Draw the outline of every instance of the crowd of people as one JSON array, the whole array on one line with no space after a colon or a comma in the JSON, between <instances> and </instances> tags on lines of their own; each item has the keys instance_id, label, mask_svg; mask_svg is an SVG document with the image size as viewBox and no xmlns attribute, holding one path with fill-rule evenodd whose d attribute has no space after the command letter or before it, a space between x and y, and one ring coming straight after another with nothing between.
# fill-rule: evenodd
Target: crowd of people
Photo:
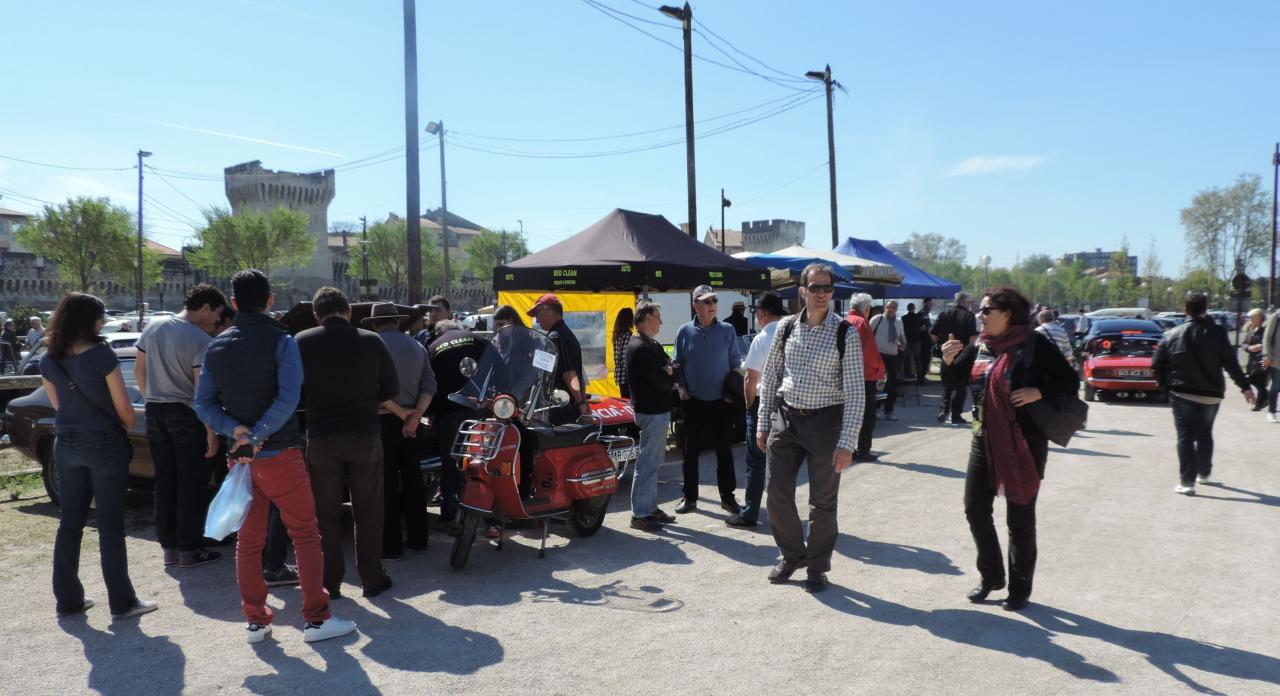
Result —
<instances>
[{"instance_id":1,"label":"crowd of people","mask_svg":"<svg viewBox=\"0 0 1280 696\"><path fill-rule=\"evenodd\" d=\"M715 450L717 493L729 527L755 528L766 513L781 557L767 579L782 584L803 568L807 591L825 590L835 542L840 474L855 463L877 461L872 447L878 409L892 422L899 383L924 382L938 356L943 394L937 419L973 427L964 491L964 509L977 550L980 583L968 596L976 602L1007 586L1004 608L1017 611L1029 602L1037 556L1035 505L1049 450L1048 438L1023 406L1075 398L1078 382L1069 343L1050 310L1042 310L1014 288L988 289L975 311L966 293L931 322L929 299L899 317L895 300L875 309L870 294L853 294L844 317L834 308L834 269L813 263L800 274L800 312L791 315L777 293L763 292L750 306L757 330L744 357L740 348L745 304L721 322L716 289L703 285L692 292L692 319L678 328L672 356L658 340L663 308L645 299L618 319L612 341L616 382L629 396L640 439L630 494L631 528L654 534L678 519L658 506L658 478L677 406L682 417L683 485L676 516L698 510L701 452ZM432 442L442 460L439 527L455 534L462 475L450 446L473 409L444 397L463 387L462 359L480 359L487 339L454 323L448 299L436 295L421 306L421 326L391 303L376 303L358 328L343 292L323 287L312 300L316 326L293 335L270 313L274 300L268 277L252 268L234 275L230 301L213 285L192 287L181 313L148 323L137 343L136 381L145 401L148 446L155 466L155 528L166 567L195 568L220 560L202 534L211 467L248 466L253 500L236 540L236 575L250 644L269 636L274 616L266 601L269 586L300 584L305 641L323 640L355 631L355 623L334 616L329 603L341 597L346 567L342 541L343 500L350 499L358 580L364 597L376 597L393 586L386 565L427 548L430 526L419 462ZM101 561L113 618L122 619L155 610L155 603L138 597L129 580L122 529L131 449L125 432L135 417L116 355L100 339L105 307L91 294L67 294L50 320L48 353L40 361L45 390L57 411L55 461L62 485L62 513L54 551L53 583L59 616L78 614L93 606L78 578L79 550L91 498L96 499ZM1152 362L1156 378L1173 397L1182 493L1191 493L1212 474L1212 423L1224 394L1223 369L1252 401L1254 390L1201 295L1187 298L1188 322L1167 334ZM569 400L547 412L550 425L590 418L589 386L579 345L556 294L545 294L525 313L556 345L555 385ZM1274 415L1280 334L1276 316L1250 324L1250 371L1271 370L1270 407ZM740 503L732 442L739 424L745 424L746 498ZM1010 548L1006 570L992 516L996 496L1005 496ZM809 509L807 536L795 501L800 466L807 468ZM525 325L519 311L504 305L493 314L494 330ZM960 415L969 398L972 423ZM285 563L291 541L297 565Z\"/></svg>"}]
</instances>

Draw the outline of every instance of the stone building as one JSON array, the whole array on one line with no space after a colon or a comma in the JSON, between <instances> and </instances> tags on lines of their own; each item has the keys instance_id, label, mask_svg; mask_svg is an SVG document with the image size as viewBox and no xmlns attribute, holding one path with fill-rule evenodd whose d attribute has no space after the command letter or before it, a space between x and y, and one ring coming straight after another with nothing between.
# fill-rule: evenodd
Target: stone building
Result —
<instances>
[{"instance_id":1,"label":"stone building","mask_svg":"<svg viewBox=\"0 0 1280 696\"><path fill-rule=\"evenodd\" d=\"M306 213L310 218L309 229L315 241L315 251L310 262L305 267L293 269L290 276L272 280L286 281L288 301L309 300L318 288L332 284L341 278L335 274L337 266L329 243L327 210L335 194L335 171L330 169L321 172L299 173L270 170L263 168L259 160L224 168L225 191L234 215L250 211L268 213L282 206L292 210ZM277 297L277 303L287 298Z\"/></svg>"},{"instance_id":2,"label":"stone building","mask_svg":"<svg viewBox=\"0 0 1280 696\"><path fill-rule=\"evenodd\" d=\"M1098 247L1093 252L1087 251L1064 254L1061 260L1062 265L1072 265L1078 261L1083 263L1085 269L1099 269L1103 272L1110 268L1113 256L1120 251L1103 251ZM1138 272L1138 257L1134 255L1127 255L1126 260L1130 273L1136 276Z\"/></svg>"},{"instance_id":3,"label":"stone building","mask_svg":"<svg viewBox=\"0 0 1280 696\"><path fill-rule=\"evenodd\" d=\"M767 253L795 245L803 245L805 240L805 223L800 221L774 219L748 222L743 222L741 227L743 251L749 251Z\"/></svg>"}]
</instances>

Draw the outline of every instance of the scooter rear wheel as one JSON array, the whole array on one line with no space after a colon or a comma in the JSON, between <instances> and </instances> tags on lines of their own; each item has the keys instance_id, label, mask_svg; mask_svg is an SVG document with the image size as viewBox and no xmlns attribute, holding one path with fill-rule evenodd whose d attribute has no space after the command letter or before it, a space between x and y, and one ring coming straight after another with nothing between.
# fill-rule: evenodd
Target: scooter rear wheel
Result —
<instances>
[{"instance_id":1,"label":"scooter rear wheel","mask_svg":"<svg viewBox=\"0 0 1280 696\"><path fill-rule=\"evenodd\" d=\"M475 540L482 515L472 512L467 512L462 515L459 533L454 542L450 557L450 566L456 570L462 570L467 562L470 552Z\"/></svg>"},{"instance_id":2,"label":"scooter rear wheel","mask_svg":"<svg viewBox=\"0 0 1280 696\"><path fill-rule=\"evenodd\" d=\"M576 537L587 537L596 533L601 527L604 521L611 495L606 495L573 501L569 516L566 520L569 531Z\"/></svg>"}]
</instances>

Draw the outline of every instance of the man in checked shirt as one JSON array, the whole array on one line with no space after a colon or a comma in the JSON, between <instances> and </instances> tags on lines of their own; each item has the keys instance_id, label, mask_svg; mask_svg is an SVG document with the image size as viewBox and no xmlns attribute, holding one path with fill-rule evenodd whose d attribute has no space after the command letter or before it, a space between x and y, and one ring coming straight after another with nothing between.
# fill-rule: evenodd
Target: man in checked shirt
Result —
<instances>
[{"instance_id":1,"label":"man in checked shirt","mask_svg":"<svg viewBox=\"0 0 1280 696\"><path fill-rule=\"evenodd\" d=\"M857 333L835 312L830 311L834 273L828 265L812 263L800 275L800 294L806 308L781 322L761 376L756 442L766 453L770 477L767 507L771 528L783 558L768 575L770 583L785 584L798 569L807 567L806 591L819 592L827 587L826 575L837 537L837 504L840 473L851 465L855 441L862 421L865 404L862 351ZM802 461L808 461L810 526L807 547L795 500L797 475ZM837 345L843 339L843 351Z\"/></svg>"}]
</instances>

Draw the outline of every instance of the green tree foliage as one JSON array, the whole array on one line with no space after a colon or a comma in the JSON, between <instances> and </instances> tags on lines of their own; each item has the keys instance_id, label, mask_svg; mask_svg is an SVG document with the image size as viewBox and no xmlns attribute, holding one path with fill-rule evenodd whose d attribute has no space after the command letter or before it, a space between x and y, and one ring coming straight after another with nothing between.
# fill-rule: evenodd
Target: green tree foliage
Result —
<instances>
[{"instance_id":1,"label":"green tree foliage","mask_svg":"<svg viewBox=\"0 0 1280 696\"><path fill-rule=\"evenodd\" d=\"M1184 228L1189 262L1193 267L1208 271L1214 280L1212 290L1216 295L1223 292L1230 277L1240 270L1248 273L1257 261L1266 257L1269 250L1271 215L1271 199L1257 175L1241 174L1233 185L1223 188L1208 188L1197 193L1189 206L1181 210L1180 217Z\"/></svg>"},{"instance_id":2,"label":"green tree foliage","mask_svg":"<svg viewBox=\"0 0 1280 696\"><path fill-rule=\"evenodd\" d=\"M360 244L351 246L347 274L358 281L363 279L363 254L367 252L370 277L377 280L380 288L385 289L387 297L396 297L407 288L408 279L407 226L405 219L397 218L373 224L368 229L368 243L362 252ZM421 238L422 280L424 288L442 285L444 280L442 254L437 237L432 230L423 229ZM451 267L451 277L456 278L458 273Z\"/></svg>"},{"instance_id":3,"label":"green tree foliage","mask_svg":"<svg viewBox=\"0 0 1280 696\"><path fill-rule=\"evenodd\" d=\"M133 288L136 274L136 233L132 216L124 207L113 206L107 198L78 197L56 206L46 206L31 223L18 230L19 243L56 264L62 279L67 285L82 292L89 292L93 284L105 278L123 286ZM149 286L159 281L162 272L160 255L144 248L143 262L144 284Z\"/></svg>"},{"instance_id":4,"label":"green tree foliage","mask_svg":"<svg viewBox=\"0 0 1280 696\"><path fill-rule=\"evenodd\" d=\"M305 213L290 210L282 206L269 213L249 212L233 216L228 209L217 207L204 211L206 225L197 232L197 246L187 255L192 265L216 276L227 276L248 268L255 268L270 276L273 269L297 268L309 263L315 251L316 242L308 230L309 216Z\"/></svg>"},{"instance_id":5,"label":"green tree foliage","mask_svg":"<svg viewBox=\"0 0 1280 696\"><path fill-rule=\"evenodd\" d=\"M485 284L492 283L494 267L528 256L529 252L526 240L519 232L495 231L484 229L466 247L467 256L466 271L471 277Z\"/></svg>"},{"instance_id":6,"label":"green tree foliage","mask_svg":"<svg viewBox=\"0 0 1280 696\"><path fill-rule=\"evenodd\" d=\"M966 246L958 240L938 234L926 234L912 233L907 241L909 248L909 257L914 261L931 264L950 263L964 264L967 254Z\"/></svg>"}]
</instances>

